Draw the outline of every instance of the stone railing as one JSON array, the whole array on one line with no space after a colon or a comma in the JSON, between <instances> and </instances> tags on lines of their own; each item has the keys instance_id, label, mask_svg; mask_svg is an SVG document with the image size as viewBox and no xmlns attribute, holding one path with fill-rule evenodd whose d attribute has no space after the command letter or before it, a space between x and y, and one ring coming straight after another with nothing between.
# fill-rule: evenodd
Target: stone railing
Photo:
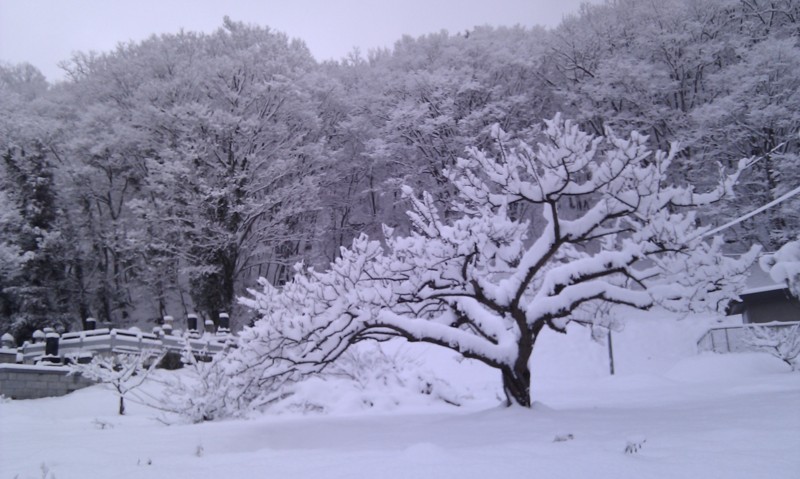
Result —
<instances>
[{"instance_id":1,"label":"stone railing","mask_svg":"<svg viewBox=\"0 0 800 479\"><path fill-rule=\"evenodd\" d=\"M150 350L169 352L180 352L188 347L195 356L209 357L223 350L230 335L209 335L209 334L194 338L188 335L180 336L146 333L134 330L99 329L87 331L67 333L60 335L51 332L45 333L50 335L45 342L25 343L17 349L17 362L32 364L42 361L61 363L67 358L85 357L100 353L135 353Z\"/></svg>"},{"instance_id":2,"label":"stone railing","mask_svg":"<svg viewBox=\"0 0 800 479\"><path fill-rule=\"evenodd\" d=\"M60 335L50 328L33 332L32 341L27 341L17 348L13 336L4 333L0 347L0 363L33 364L43 363L62 364L76 358L86 359L96 354L113 353L135 353L144 351L179 352L187 350L200 359L207 359L223 350L231 338L228 315L221 312L218 327L214 332L213 323L207 322L202 333L198 328L197 316L192 314L187 319L188 330L184 333L173 331L173 317L165 316L163 326L154 329L153 333L145 333L135 328L127 329L94 329L95 321L91 317L86 321L87 329L83 331L65 333Z\"/></svg>"},{"instance_id":3,"label":"stone railing","mask_svg":"<svg viewBox=\"0 0 800 479\"><path fill-rule=\"evenodd\" d=\"M181 353L187 351L200 360L207 360L228 347L232 339L227 314L221 312L218 327L215 333L213 323L206 322L204 332L198 331L197 315L189 315L187 322L188 329L185 333L173 332L172 317L165 317L163 327L155 328L153 333L145 333L135 328L127 329L94 329L95 321L90 318L86 322L88 329L83 331L59 334L50 328L34 332L32 340L16 348L13 336L5 333L0 340L0 395L14 399L28 399L63 395L92 384L92 382L70 372L70 368L63 366L71 362L87 362L96 354L132 354L149 351Z\"/></svg>"}]
</instances>

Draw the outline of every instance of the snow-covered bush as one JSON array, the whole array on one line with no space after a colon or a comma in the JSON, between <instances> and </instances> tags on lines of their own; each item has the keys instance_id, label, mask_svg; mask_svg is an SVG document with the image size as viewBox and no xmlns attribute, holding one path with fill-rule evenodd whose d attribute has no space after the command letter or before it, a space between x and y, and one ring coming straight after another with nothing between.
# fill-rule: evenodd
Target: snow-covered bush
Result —
<instances>
[{"instance_id":1,"label":"snow-covered bush","mask_svg":"<svg viewBox=\"0 0 800 479\"><path fill-rule=\"evenodd\" d=\"M766 326L747 326L744 339L745 343L757 350L766 352L780 359L791 367L794 372L798 369L798 356L800 356L800 324L796 324L791 326L776 325Z\"/></svg>"},{"instance_id":2,"label":"snow-covered bush","mask_svg":"<svg viewBox=\"0 0 800 479\"><path fill-rule=\"evenodd\" d=\"M529 360L536 340L543 327L563 332L576 310L595 304L610 304L620 308L646 309L657 306L683 312L720 309L734 296L759 248L735 260L721 255L722 237L703 238L710 226L699 226L695 210L730 197L744 162L730 175L721 170L716 187L706 192L670 184L667 175L677 151L653 152L645 148L646 137L634 133L626 140L608 132L607 137L594 137L558 116L545 124L534 146L495 128L493 152L472 149L445 173L457 195L444 215L432 196L404 188L412 231L403 237L386 228L384 243L360 236L323 272L297 267L295 279L278 289L266 282L243 303L259 312L261 319L242 333L238 349L224 361L234 381L235 399L252 405L276 399L286 382L325 369L357 341L397 337L440 345L500 370L509 403L531 406Z\"/></svg>"},{"instance_id":3,"label":"snow-covered bush","mask_svg":"<svg viewBox=\"0 0 800 479\"><path fill-rule=\"evenodd\" d=\"M434 372L425 366L424 361L404 347L398 348L391 352L386 352L387 346L380 343L364 342L350 348L333 363L321 372L310 376L289 386L285 397L277 402L270 410L312 412L348 412L371 409L386 410L423 404L428 405L437 403L459 406L467 399L463 391L459 393L445 380L436 376Z\"/></svg>"},{"instance_id":4,"label":"snow-covered bush","mask_svg":"<svg viewBox=\"0 0 800 479\"><path fill-rule=\"evenodd\" d=\"M462 391L456 391L446 380L439 378L418 359L404 348L390 348L393 352L386 352L387 346L367 341L349 349L325 368L268 377L257 386L246 364L242 362L242 351L238 348L230 349L210 362L197 361L191 354L183 353L185 366L180 373L162 377L160 381L166 386L158 400L149 404L163 411L178 414L192 423L232 417L246 417L252 412L268 408L277 412L346 412L373 408L385 410L403 406L440 403L458 406L470 396ZM255 363L249 363L250 368L256 368Z\"/></svg>"},{"instance_id":5,"label":"snow-covered bush","mask_svg":"<svg viewBox=\"0 0 800 479\"><path fill-rule=\"evenodd\" d=\"M435 395L445 402L455 403L456 399L450 394L446 381L435 377L425 367L422 360L413 356L405 349L399 349L390 354L385 351L379 343L362 343L355 347L350 348L322 374L325 376L347 380L353 383L355 388L360 390L387 389L407 389L411 392L427 395Z\"/></svg>"},{"instance_id":6,"label":"snow-covered bush","mask_svg":"<svg viewBox=\"0 0 800 479\"><path fill-rule=\"evenodd\" d=\"M243 415L248 409L235 401L230 401L229 392L235 382L222 366L226 350L208 362L196 360L188 341L181 355L183 367L171 374L159 377L163 387L160 395L147 401L149 405L164 412L177 414L192 423L207 421L223 417L233 417Z\"/></svg>"},{"instance_id":7,"label":"snow-covered bush","mask_svg":"<svg viewBox=\"0 0 800 479\"><path fill-rule=\"evenodd\" d=\"M777 282L786 284L790 291L795 297L800 298L800 239L785 244L773 254L761 256L760 265L764 271L769 273L773 280Z\"/></svg>"}]
</instances>

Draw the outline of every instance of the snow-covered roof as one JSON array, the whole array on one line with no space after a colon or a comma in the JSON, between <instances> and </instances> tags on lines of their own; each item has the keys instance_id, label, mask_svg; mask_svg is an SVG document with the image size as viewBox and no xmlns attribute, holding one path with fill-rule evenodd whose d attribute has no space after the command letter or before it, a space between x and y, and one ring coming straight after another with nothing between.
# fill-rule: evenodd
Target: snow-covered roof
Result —
<instances>
[{"instance_id":1,"label":"snow-covered roof","mask_svg":"<svg viewBox=\"0 0 800 479\"><path fill-rule=\"evenodd\" d=\"M747 291L764 287L775 287L781 285L770 277L769 273L765 271L759 266L758 261L749 268L748 276L746 281Z\"/></svg>"},{"instance_id":2,"label":"snow-covered roof","mask_svg":"<svg viewBox=\"0 0 800 479\"><path fill-rule=\"evenodd\" d=\"M770 284L758 287L750 288L739 294L744 295L754 294L772 291L777 291L788 288L785 284L780 284L774 283L776 284Z\"/></svg>"}]
</instances>

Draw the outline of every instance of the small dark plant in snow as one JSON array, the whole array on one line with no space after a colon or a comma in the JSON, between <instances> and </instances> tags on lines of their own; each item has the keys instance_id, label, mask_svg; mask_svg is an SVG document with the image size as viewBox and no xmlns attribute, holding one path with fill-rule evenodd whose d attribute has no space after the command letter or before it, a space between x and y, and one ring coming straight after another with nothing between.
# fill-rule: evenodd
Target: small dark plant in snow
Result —
<instances>
[{"instance_id":1,"label":"small dark plant in snow","mask_svg":"<svg viewBox=\"0 0 800 479\"><path fill-rule=\"evenodd\" d=\"M556 435L554 438L553 442L565 442L570 441L574 439L574 435L572 434L562 434L560 435Z\"/></svg>"},{"instance_id":2,"label":"small dark plant in snow","mask_svg":"<svg viewBox=\"0 0 800 479\"><path fill-rule=\"evenodd\" d=\"M637 437L632 437L627 440L626 446L624 452L627 454L634 454L638 453L646 442L646 438L639 436L635 436Z\"/></svg>"},{"instance_id":3,"label":"small dark plant in snow","mask_svg":"<svg viewBox=\"0 0 800 479\"><path fill-rule=\"evenodd\" d=\"M41 473L40 478L43 479L56 479L56 475L52 472L47 464L43 462L40 465L40 469ZM16 474L13 479L22 479L20 475Z\"/></svg>"},{"instance_id":4,"label":"small dark plant in snow","mask_svg":"<svg viewBox=\"0 0 800 479\"><path fill-rule=\"evenodd\" d=\"M47 463L42 463L41 466L41 478L44 479L56 479L55 475L46 464Z\"/></svg>"},{"instance_id":5,"label":"small dark plant in snow","mask_svg":"<svg viewBox=\"0 0 800 479\"><path fill-rule=\"evenodd\" d=\"M780 359L791 367L793 371L798 370L798 356L800 356L800 324L796 324L792 326L775 325L769 326L751 326L747 327L744 339L745 343L752 347L753 349L766 352Z\"/></svg>"},{"instance_id":6,"label":"small dark plant in snow","mask_svg":"<svg viewBox=\"0 0 800 479\"><path fill-rule=\"evenodd\" d=\"M95 418L92 422L94 426L98 429L103 430L107 429L111 429L115 426L112 423Z\"/></svg>"}]
</instances>

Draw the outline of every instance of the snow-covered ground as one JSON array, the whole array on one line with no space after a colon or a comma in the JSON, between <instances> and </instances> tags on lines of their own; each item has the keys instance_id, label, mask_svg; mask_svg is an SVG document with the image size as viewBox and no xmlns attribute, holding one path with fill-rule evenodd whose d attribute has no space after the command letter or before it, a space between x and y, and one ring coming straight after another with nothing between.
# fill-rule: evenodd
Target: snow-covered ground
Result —
<instances>
[{"instance_id":1,"label":"snow-covered ground","mask_svg":"<svg viewBox=\"0 0 800 479\"><path fill-rule=\"evenodd\" d=\"M396 400L380 402L381 391L343 392L343 386L332 383L327 396L324 382L311 385L303 392L330 406L326 414L272 413L250 419L199 424L165 424L156 420L160 413L141 405L129 404L129 416L116 416L116 398L98 385L64 397L0 403L0 478L225 478L490 478L494 477L603 478L800 478L800 376L776 359L764 354L696 355L691 347L706 324L657 320L632 322L614 337L616 376L608 376L608 352L604 345L588 342L588 331L574 327L566 337L554 333L542 339L532 363L535 368L534 398L538 401L532 410L496 407L498 390L494 374L478 365L453 361L451 352L407 349L404 354L416 354L440 374L449 374L452 387L466 392L463 408L415 400L393 391L385 396ZM366 410L358 406L367 395L375 406ZM624 452L630 445L639 452Z\"/></svg>"}]
</instances>

